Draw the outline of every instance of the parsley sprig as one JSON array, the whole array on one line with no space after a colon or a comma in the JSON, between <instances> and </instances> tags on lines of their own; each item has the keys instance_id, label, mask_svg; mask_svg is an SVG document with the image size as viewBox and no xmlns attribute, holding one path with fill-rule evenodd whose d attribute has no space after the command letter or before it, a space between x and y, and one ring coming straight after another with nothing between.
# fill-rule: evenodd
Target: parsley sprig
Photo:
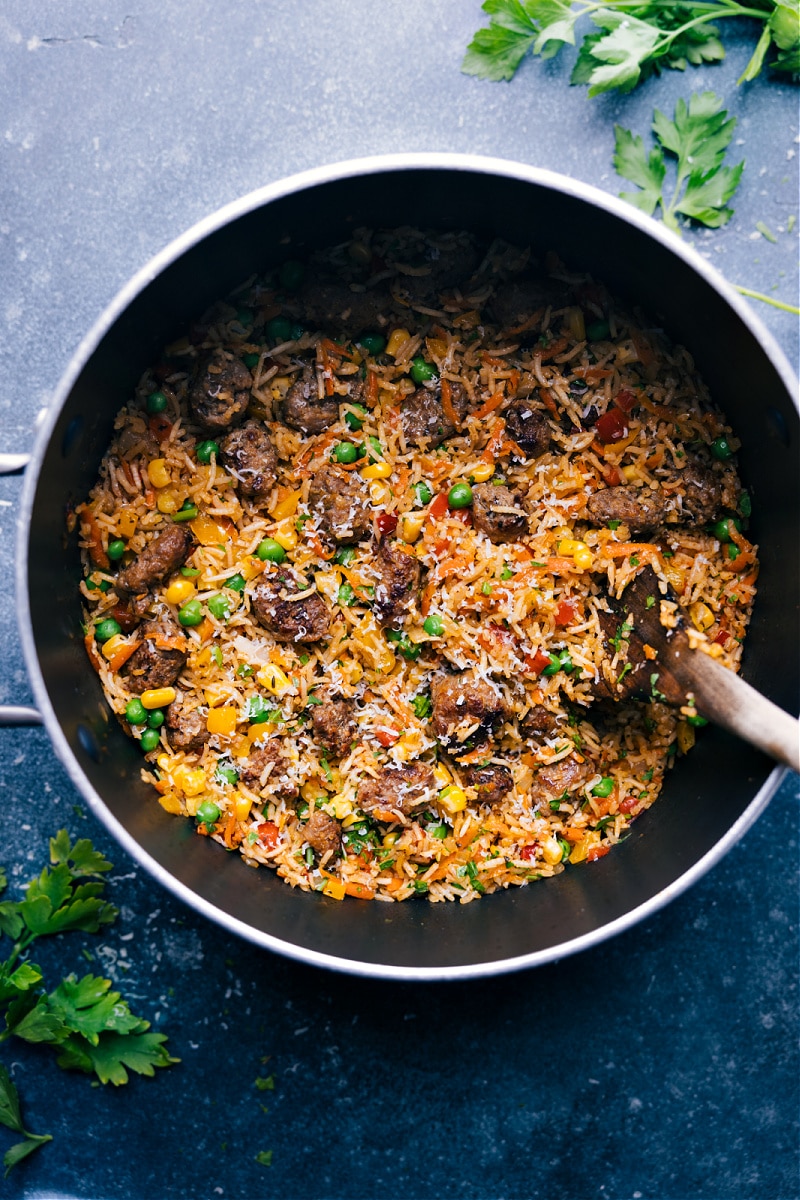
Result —
<instances>
[{"instance_id":1,"label":"parsley sprig","mask_svg":"<svg viewBox=\"0 0 800 1200\"><path fill-rule=\"evenodd\" d=\"M565 44L576 45L578 24L586 18L593 23L594 31L583 34L571 79L572 84L588 85L590 97L613 90L628 92L642 80L665 67L676 69L722 60L726 54L715 22L742 17L762 24L761 35L740 82L755 79L767 61L773 70L791 73L800 72L800 0L753 0L748 5L734 0L603 0L484 0L483 9L490 17L489 26L477 31L469 45L461 68L465 73L496 81L511 79L528 52L544 59L555 57Z\"/></svg>"},{"instance_id":2,"label":"parsley sprig","mask_svg":"<svg viewBox=\"0 0 800 1200\"><path fill-rule=\"evenodd\" d=\"M744 161L732 167L723 166L723 162L736 125L736 118L730 118L713 92L691 94L688 104L678 99L672 121L661 110L655 109L652 129L657 141L656 146L648 150L642 138L619 125L615 125L615 144L614 166L619 174L636 185L639 191L620 193L621 197L652 216L659 207L665 225L680 234L679 215L712 228L718 228L727 223L733 214L728 204L741 179ZM667 166L666 153L676 162L674 185L665 192Z\"/></svg>"},{"instance_id":3,"label":"parsley sprig","mask_svg":"<svg viewBox=\"0 0 800 1200\"><path fill-rule=\"evenodd\" d=\"M148 1032L150 1023L132 1013L129 1006L108 980L90 974L79 979L71 973L51 991L45 990L43 970L29 959L28 952L37 938L75 931L95 933L114 922L119 911L104 899L105 878L111 866L86 838L72 844L65 829L50 841L50 865L26 885L23 901L0 900L0 935L14 940L9 956L0 963L0 1014L6 1019L0 1042L16 1037L31 1043L49 1044L55 1049L58 1066L95 1075L101 1083L125 1084L130 1071L152 1077L155 1069L178 1061L166 1052L166 1035ZM11 1147L4 1156L6 1171L51 1138L27 1132L22 1122L18 1093L7 1070L0 1064L0 1122L23 1136L24 1141ZM0 868L0 895L7 889L7 874Z\"/></svg>"}]
</instances>

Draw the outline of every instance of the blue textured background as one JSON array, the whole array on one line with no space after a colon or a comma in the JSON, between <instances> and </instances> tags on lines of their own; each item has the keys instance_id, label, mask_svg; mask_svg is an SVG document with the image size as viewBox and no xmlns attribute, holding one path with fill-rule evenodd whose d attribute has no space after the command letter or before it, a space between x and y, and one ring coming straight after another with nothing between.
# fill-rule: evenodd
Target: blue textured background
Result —
<instances>
[{"instance_id":1,"label":"blue textured background","mask_svg":"<svg viewBox=\"0 0 800 1200\"><path fill-rule=\"evenodd\" d=\"M36 955L49 974L101 970L165 1033L182 1064L116 1091L60 1071L45 1051L15 1043L2 1051L22 1095L27 1126L55 1139L8 1178L2 1193L14 1197L192 1198L439 1197L658 1200L798 1200L798 779L789 777L755 827L703 881L657 916L605 945L555 966L492 981L430 986L365 982L303 968L226 937L151 883L88 815L40 730L0 730L0 793L4 818L1 858L15 887L39 870L57 828L93 838L116 865L109 890L122 915L106 936L56 938ZM48 0L5 0L0 11L0 449L29 451L35 425L80 338L131 274L191 223L231 199L296 170L359 155L411 149L491 153L558 170L617 193L624 186L611 169L614 120L645 134L655 105L671 112L676 97L711 87L738 118L735 151L747 164L732 223L722 231L689 235L728 279L797 304L797 237L787 232L798 194L798 91L767 79L735 88L753 44L749 30L732 39L726 64L653 79L631 96L588 101L584 90L567 87L571 59L525 63L513 84L488 85L459 74L459 59L482 14L473 0L387 2L153 0L53 3ZM18 478L0 479L0 701L31 702L15 622L12 581ZM757 304L756 308L797 368L798 319ZM258 1091L254 1079L273 1073L275 1091ZM273 1167L255 1164L256 1152L273 1149ZM0 1150L14 1138L0 1129Z\"/></svg>"}]
</instances>

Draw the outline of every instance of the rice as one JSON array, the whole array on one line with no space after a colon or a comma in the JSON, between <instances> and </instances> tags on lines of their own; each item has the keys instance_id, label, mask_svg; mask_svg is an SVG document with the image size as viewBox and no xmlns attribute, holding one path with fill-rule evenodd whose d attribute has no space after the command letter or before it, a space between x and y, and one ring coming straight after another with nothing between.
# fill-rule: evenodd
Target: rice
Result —
<instances>
[{"instance_id":1,"label":"rice","mask_svg":"<svg viewBox=\"0 0 800 1200\"><path fill-rule=\"evenodd\" d=\"M163 353L120 414L95 487L77 513L83 554L86 645L112 710L144 750L144 773L161 805L255 866L271 866L289 885L339 898L460 900L531 882L605 855L658 796L667 769L693 745L698 721L691 702L671 710L658 697L616 701L609 683L625 671L627 643L621 634L608 647L600 618L646 566L656 574L663 623L687 609L691 641L736 671L755 592L758 558L746 535L749 500L735 472L736 440L697 374L691 356L638 313L622 312L601 286L549 256L537 274L528 252L497 242L480 250L468 235L366 230L302 265L278 267L250 280ZM248 367L246 407L229 427L267 431L275 468L258 493L248 492L250 468L219 449L228 431L205 428L191 399L201 366L218 355ZM181 671L137 716L132 654L143 642L142 617L182 628ZM188 555L137 597L117 583L118 574L175 525L192 530ZM258 590L271 582L282 590L275 604L302 617L310 603L324 605L325 636L288 638L265 621ZM642 534L621 518L598 520L592 497L604 492L659 507L663 519ZM326 468L337 487L356 479L350 531L332 536L330 488L317 495ZM283 420L304 378L306 409L330 414L325 426L312 434ZM716 520L696 518L697 488L716 495L719 514L738 519L722 540ZM341 719L346 734L333 751L326 727ZM397 599L389 585L394 571L412 579ZM426 438L418 432L422 410L435 413ZM280 563L259 551L277 543L285 557ZM194 739L178 736L193 721Z\"/></svg>"}]
</instances>

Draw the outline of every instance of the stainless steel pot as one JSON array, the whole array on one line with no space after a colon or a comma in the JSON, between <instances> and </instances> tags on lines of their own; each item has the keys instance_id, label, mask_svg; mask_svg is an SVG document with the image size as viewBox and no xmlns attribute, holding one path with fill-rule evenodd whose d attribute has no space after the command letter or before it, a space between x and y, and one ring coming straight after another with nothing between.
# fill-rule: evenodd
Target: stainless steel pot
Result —
<instances>
[{"instance_id":1,"label":"stainless steel pot","mask_svg":"<svg viewBox=\"0 0 800 1200\"><path fill-rule=\"evenodd\" d=\"M357 225L457 227L559 253L568 263L590 271L624 300L640 305L687 347L743 442L741 470L755 501L753 526L763 563L757 607L746 649L743 676L781 707L797 713L799 495L797 385L779 348L732 289L696 254L655 223L609 195L548 172L493 159L422 154L356 161L315 170L253 193L202 222L162 252L127 286L82 343L61 382L25 481L18 561L19 606L25 655L38 705L57 751L95 815L152 876L199 912L258 945L306 962L363 975L408 979L443 979L490 975L548 962L588 947L634 924L686 889L726 853L763 810L783 773L754 749L711 727L669 777L659 802L635 823L631 836L609 856L538 885L499 894L468 906L347 902L292 891L268 870L254 871L194 832L192 823L166 815L140 778L141 756L110 715L82 644L77 583L80 571L76 539L65 535L66 511L89 491L119 408L127 401L143 369L212 302L257 269L347 237Z\"/></svg>"}]
</instances>

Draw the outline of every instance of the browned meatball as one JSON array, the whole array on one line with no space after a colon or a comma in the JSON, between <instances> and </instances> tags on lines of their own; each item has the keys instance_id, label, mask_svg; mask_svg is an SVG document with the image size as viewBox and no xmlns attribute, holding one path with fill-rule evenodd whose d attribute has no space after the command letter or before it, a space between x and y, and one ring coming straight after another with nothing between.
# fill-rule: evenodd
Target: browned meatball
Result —
<instances>
[{"instance_id":1,"label":"browned meatball","mask_svg":"<svg viewBox=\"0 0 800 1200\"><path fill-rule=\"evenodd\" d=\"M178 679L186 660L188 651L187 640L179 626L169 618L163 617L147 622L141 627L142 641L120 671L129 690L137 695L151 689L170 686Z\"/></svg>"},{"instance_id":2,"label":"browned meatball","mask_svg":"<svg viewBox=\"0 0 800 1200\"><path fill-rule=\"evenodd\" d=\"M318 434L325 430L339 418L339 402L336 396L320 396L316 372L310 367L306 367L302 374L288 390L282 402L282 416L284 423L294 429L307 434Z\"/></svg>"},{"instance_id":3,"label":"browned meatball","mask_svg":"<svg viewBox=\"0 0 800 1200\"><path fill-rule=\"evenodd\" d=\"M166 709L166 723L167 737L172 750L182 750L188 753L200 753L210 737L207 727L206 718L196 709L188 710L183 707L182 701L176 700Z\"/></svg>"},{"instance_id":4,"label":"browned meatball","mask_svg":"<svg viewBox=\"0 0 800 1200\"><path fill-rule=\"evenodd\" d=\"M321 810L315 810L310 816L303 829L305 839L314 851L318 859L323 858L328 852L332 851L334 856L338 854L341 848L342 840L342 832L340 822Z\"/></svg>"},{"instance_id":5,"label":"browned meatball","mask_svg":"<svg viewBox=\"0 0 800 1200\"><path fill-rule=\"evenodd\" d=\"M311 722L314 735L324 750L337 759L348 755L357 730L354 709L354 701L342 698L334 699L325 697L321 705L313 705Z\"/></svg>"},{"instance_id":6,"label":"browned meatball","mask_svg":"<svg viewBox=\"0 0 800 1200\"><path fill-rule=\"evenodd\" d=\"M354 290L345 282L338 280L316 279L310 281L301 291L298 298L302 307L305 323L310 327L351 336L363 331L381 328L386 323L385 319L392 309L391 297L388 289L383 283L369 290Z\"/></svg>"},{"instance_id":7,"label":"browned meatball","mask_svg":"<svg viewBox=\"0 0 800 1200\"><path fill-rule=\"evenodd\" d=\"M244 495L259 500L267 496L275 485L277 469L277 457L275 449L265 428L255 421L248 421L244 425L230 433L220 444L221 460L226 469L236 478L238 490Z\"/></svg>"},{"instance_id":8,"label":"browned meatball","mask_svg":"<svg viewBox=\"0 0 800 1200\"><path fill-rule=\"evenodd\" d=\"M542 705L534 705L520 721L519 725L521 734L526 738L539 739L550 737L557 731L562 719Z\"/></svg>"},{"instance_id":9,"label":"browned meatball","mask_svg":"<svg viewBox=\"0 0 800 1200\"><path fill-rule=\"evenodd\" d=\"M380 579L375 587L374 613L380 626L393 625L401 621L412 605L419 585L421 570L419 560L396 544L383 538L378 547L374 563Z\"/></svg>"},{"instance_id":10,"label":"browned meatball","mask_svg":"<svg viewBox=\"0 0 800 1200\"><path fill-rule=\"evenodd\" d=\"M251 398L252 377L250 372L240 359L216 348L198 361L189 384L188 396L190 408L195 421L207 431L217 433L228 429L239 423L243 418Z\"/></svg>"},{"instance_id":11,"label":"browned meatball","mask_svg":"<svg viewBox=\"0 0 800 1200\"><path fill-rule=\"evenodd\" d=\"M259 792L268 784L273 785L278 783L277 794L287 799L295 799L300 793L295 783L286 776L290 766L289 760L283 755L279 741L273 738L260 745L254 746L246 759L236 764L240 780L253 791Z\"/></svg>"},{"instance_id":12,"label":"browned meatball","mask_svg":"<svg viewBox=\"0 0 800 1200\"><path fill-rule=\"evenodd\" d=\"M476 734L484 738L492 727L507 711L500 692L487 682L464 674L440 676L431 683L432 715L433 727L437 737L445 743L457 742L462 743Z\"/></svg>"},{"instance_id":13,"label":"browned meatball","mask_svg":"<svg viewBox=\"0 0 800 1200\"><path fill-rule=\"evenodd\" d=\"M398 765L393 764L382 768L378 776L362 781L358 793L358 805L367 813L375 812L382 820L391 820L392 814L410 815L416 808L432 799L436 787L432 768L426 763L412 762Z\"/></svg>"},{"instance_id":14,"label":"browned meatball","mask_svg":"<svg viewBox=\"0 0 800 1200\"><path fill-rule=\"evenodd\" d=\"M700 525L710 523L722 517L726 509L733 511L737 507L739 493L735 473L730 471L716 472L708 465L695 461L687 464L685 468L676 472L674 477L681 485L677 495L680 499L680 515L677 519L682 523L690 522Z\"/></svg>"},{"instance_id":15,"label":"browned meatball","mask_svg":"<svg viewBox=\"0 0 800 1200\"><path fill-rule=\"evenodd\" d=\"M116 579L115 587L118 592L137 595L147 591L151 587L184 564L193 546L192 532L183 525L172 524L149 543L131 564L119 572Z\"/></svg>"},{"instance_id":16,"label":"browned meatball","mask_svg":"<svg viewBox=\"0 0 800 1200\"><path fill-rule=\"evenodd\" d=\"M487 535L493 542L502 543L518 539L528 532L528 518L519 493L505 486L488 483L474 485L473 492L473 521L475 529Z\"/></svg>"},{"instance_id":17,"label":"browned meatball","mask_svg":"<svg viewBox=\"0 0 800 1200\"><path fill-rule=\"evenodd\" d=\"M413 446L426 446L432 448L438 446L457 432L456 427L444 412L441 401L441 389L438 385L432 388L420 387L404 399L401 405L401 420L406 441ZM467 411L467 400L466 393L460 384L450 383L452 408L461 422L465 418Z\"/></svg>"},{"instance_id":18,"label":"browned meatball","mask_svg":"<svg viewBox=\"0 0 800 1200\"><path fill-rule=\"evenodd\" d=\"M370 532L371 522L369 493L363 480L356 474L326 465L316 472L310 484L308 499L309 508L319 519L320 525L325 534L338 543L351 543L361 540Z\"/></svg>"},{"instance_id":19,"label":"browned meatball","mask_svg":"<svg viewBox=\"0 0 800 1200\"><path fill-rule=\"evenodd\" d=\"M663 492L627 485L604 488L589 497L586 507L587 520L601 525L613 519L627 525L633 533L642 534L651 532L667 521L670 506Z\"/></svg>"},{"instance_id":20,"label":"browned meatball","mask_svg":"<svg viewBox=\"0 0 800 1200\"><path fill-rule=\"evenodd\" d=\"M395 287L413 301L434 301L442 291L467 283L480 264L480 256L477 248L471 240L455 239L443 239L438 244L430 244L425 247L423 261L417 265L426 268L426 274L412 275L399 274L395 282Z\"/></svg>"},{"instance_id":21,"label":"browned meatball","mask_svg":"<svg viewBox=\"0 0 800 1200\"><path fill-rule=\"evenodd\" d=\"M280 570L274 574L264 577L254 590L251 599L252 610L260 624L281 642L310 644L321 640L328 634L330 619L326 605L318 593L305 589L301 591L295 579L287 572ZM303 598L294 599L295 595Z\"/></svg>"},{"instance_id":22,"label":"browned meatball","mask_svg":"<svg viewBox=\"0 0 800 1200\"><path fill-rule=\"evenodd\" d=\"M559 308L569 302L569 289L567 285L554 280L536 279L513 279L498 285L488 307L492 320L504 328L513 328L524 323L537 313L546 309L549 304Z\"/></svg>"},{"instance_id":23,"label":"browned meatball","mask_svg":"<svg viewBox=\"0 0 800 1200\"><path fill-rule=\"evenodd\" d=\"M527 398L517 398L505 411L506 431L510 438L514 440L528 458L538 458L549 450L551 438L551 430L547 420L543 413L535 409Z\"/></svg>"},{"instance_id":24,"label":"browned meatball","mask_svg":"<svg viewBox=\"0 0 800 1200\"><path fill-rule=\"evenodd\" d=\"M497 765L489 765L484 767L473 766L461 769L462 781L469 787L474 788L477 792L477 802L487 804L491 806L501 803L504 798L513 787L513 779L510 771L505 767Z\"/></svg>"},{"instance_id":25,"label":"browned meatball","mask_svg":"<svg viewBox=\"0 0 800 1200\"><path fill-rule=\"evenodd\" d=\"M579 763L576 758L569 756L553 764L540 767L535 771L531 792L536 802L547 802L560 799L564 794L573 792L594 773L594 768L589 762Z\"/></svg>"}]
</instances>

